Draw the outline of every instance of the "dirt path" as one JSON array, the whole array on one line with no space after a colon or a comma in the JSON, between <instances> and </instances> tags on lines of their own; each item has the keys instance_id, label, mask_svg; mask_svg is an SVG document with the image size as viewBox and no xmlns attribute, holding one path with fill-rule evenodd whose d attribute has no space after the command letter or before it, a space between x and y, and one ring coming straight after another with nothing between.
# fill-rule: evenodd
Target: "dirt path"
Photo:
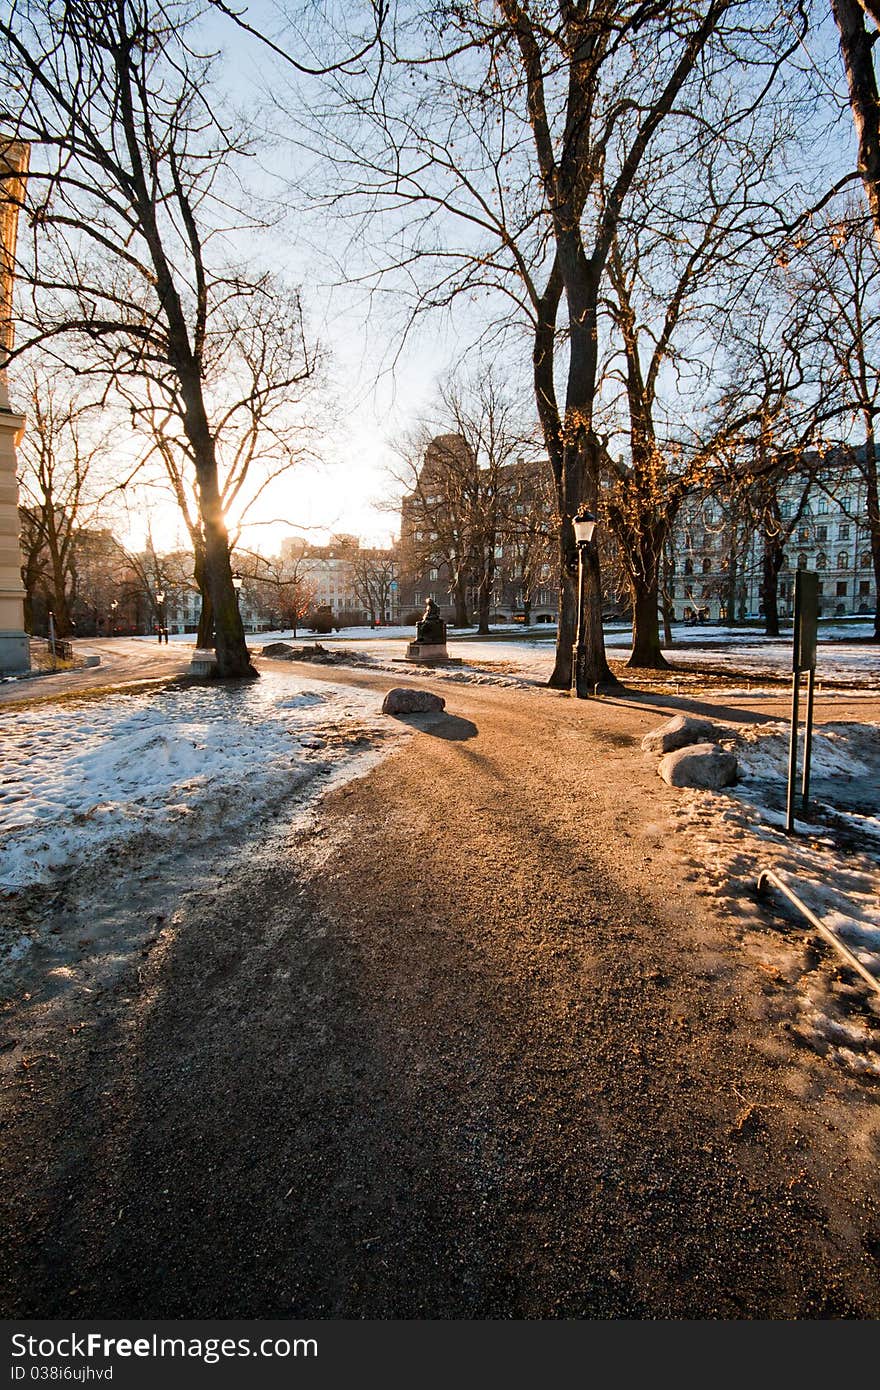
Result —
<instances>
[{"instance_id":1,"label":"dirt path","mask_svg":"<svg viewBox=\"0 0 880 1390\"><path fill-rule=\"evenodd\" d=\"M330 794L311 826L257 847L244 868L183 901L136 973L72 1017L35 1019L30 1063L6 1071L2 1302L6 1316L633 1317L877 1317L880 1313L877 1090L804 1052L786 1028L785 987L763 970L755 939L774 936L768 925L716 920L668 835L669 791L640 753L637 738L659 718L651 701L574 702L554 693L443 686L449 709L367 777ZM392 680L363 674L351 682L382 689ZM10 1001L9 1026L36 1001Z\"/></svg>"}]
</instances>

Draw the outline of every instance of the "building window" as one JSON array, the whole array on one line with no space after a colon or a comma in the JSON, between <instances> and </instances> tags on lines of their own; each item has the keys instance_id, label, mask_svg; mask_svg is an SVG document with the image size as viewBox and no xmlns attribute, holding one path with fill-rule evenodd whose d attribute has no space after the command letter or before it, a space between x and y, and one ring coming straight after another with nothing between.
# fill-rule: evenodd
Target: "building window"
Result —
<instances>
[{"instance_id":1,"label":"building window","mask_svg":"<svg viewBox=\"0 0 880 1390\"><path fill-rule=\"evenodd\" d=\"M818 552L816 559L816 569L821 570L827 568L827 555L823 552Z\"/></svg>"},{"instance_id":2,"label":"building window","mask_svg":"<svg viewBox=\"0 0 880 1390\"><path fill-rule=\"evenodd\" d=\"M822 581L817 582L817 593L821 596L824 592L824 585Z\"/></svg>"},{"instance_id":3,"label":"building window","mask_svg":"<svg viewBox=\"0 0 880 1390\"><path fill-rule=\"evenodd\" d=\"M847 581L838 581L836 584L836 595L839 597L845 597L847 593Z\"/></svg>"},{"instance_id":4,"label":"building window","mask_svg":"<svg viewBox=\"0 0 880 1390\"><path fill-rule=\"evenodd\" d=\"M712 563L710 558L707 557L703 559L702 566L702 570L703 574L711 573L712 567Z\"/></svg>"},{"instance_id":5,"label":"building window","mask_svg":"<svg viewBox=\"0 0 880 1390\"><path fill-rule=\"evenodd\" d=\"M687 575L693 575L693 562L691 558L687 557L684 562L684 573Z\"/></svg>"},{"instance_id":6,"label":"building window","mask_svg":"<svg viewBox=\"0 0 880 1390\"><path fill-rule=\"evenodd\" d=\"M860 557L860 569L872 569L872 560L871 553L865 550Z\"/></svg>"},{"instance_id":7,"label":"building window","mask_svg":"<svg viewBox=\"0 0 880 1390\"><path fill-rule=\"evenodd\" d=\"M819 525L816 529L816 539L820 542L825 542L828 538L828 530L827 525Z\"/></svg>"},{"instance_id":8,"label":"building window","mask_svg":"<svg viewBox=\"0 0 880 1390\"><path fill-rule=\"evenodd\" d=\"M810 539L810 530L808 526L803 526L798 529L798 540L802 543L807 543Z\"/></svg>"},{"instance_id":9,"label":"building window","mask_svg":"<svg viewBox=\"0 0 880 1390\"><path fill-rule=\"evenodd\" d=\"M859 583L859 596L870 596L870 581L866 580L861 580Z\"/></svg>"},{"instance_id":10,"label":"building window","mask_svg":"<svg viewBox=\"0 0 880 1390\"><path fill-rule=\"evenodd\" d=\"M802 552L798 554L798 569L806 570L808 566L808 555Z\"/></svg>"},{"instance_id":11,"label":"building window","mask_svg":"<svg viewBox=\"0 0 880 1390\"><path fill-rule=\"evenodd\" d=\"M848 540L850 537L850 527L848 523L841 523L838 527L838 539L843 540Z\"/></svg>"},{"instance_id":12,"label":"building window","mask_svg":"<svg viewBox=\"0 0 880 1390\"><path fill-rule=\"evenodd\" d=\"M826 495L822 494L817 501L816 508L817 513L824 514L828 512L828 500Z\"/></svg>"},{"instance_id":13,"label":"building window","mask_svg":"<svg viewBox=\"0 0 880 1390\"><path fill-rule=\"evenodd\" d=\"M849 559L848 552L840 552L837 557L837 569L847 569L849 566Z\"/></svg>"}]
</instances>

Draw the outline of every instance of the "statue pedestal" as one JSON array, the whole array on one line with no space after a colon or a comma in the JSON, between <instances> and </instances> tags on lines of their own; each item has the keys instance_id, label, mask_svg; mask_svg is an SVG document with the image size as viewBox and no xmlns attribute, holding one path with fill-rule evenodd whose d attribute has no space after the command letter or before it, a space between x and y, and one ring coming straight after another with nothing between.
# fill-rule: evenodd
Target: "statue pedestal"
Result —
<instances>
[{"instance_id":1,"label":"statue pedestal","mask_svg":"<svg viewBox=\"0 0 880 1390\"><path fill-rule=\"evenodd\" d=\"M446 643L427 643L417 640L408 644L406 655L407 661L425 664L435 664L440 663L460 665L461 661L457 659L449 659Z\"/></svg>"}]
</instances>

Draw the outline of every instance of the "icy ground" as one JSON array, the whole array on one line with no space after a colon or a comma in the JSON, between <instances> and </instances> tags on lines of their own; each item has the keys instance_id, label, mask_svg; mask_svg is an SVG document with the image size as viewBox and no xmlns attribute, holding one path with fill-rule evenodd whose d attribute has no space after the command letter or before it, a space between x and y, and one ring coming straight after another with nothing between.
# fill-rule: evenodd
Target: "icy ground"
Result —
<instances>
[{"instance_id":1,"label":"icy ground","mask_svg":"<svg viewBox=\"0 0 880 1390\"><path fill-rule=\"evenodd\" d=\"M53 881L103 855L110 870L119 851L139 849L147 861L169 843L246 826L249 820L316 779L364 772L403 734L381 715L376 694L285 674L265 673L261 681L230 688L215 686L171 687L158 692L107 694L100 698L0 708L0 743L3 749L3 781L0 787L0 892Z\"/></svg>"}]
</instances>

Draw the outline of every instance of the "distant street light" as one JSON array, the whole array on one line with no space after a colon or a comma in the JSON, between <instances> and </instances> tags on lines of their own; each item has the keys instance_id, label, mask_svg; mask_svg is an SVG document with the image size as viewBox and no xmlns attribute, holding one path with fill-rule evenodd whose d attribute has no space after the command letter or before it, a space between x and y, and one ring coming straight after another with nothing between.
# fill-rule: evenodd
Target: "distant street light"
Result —
<instances>
[{"instance_id":1,"label":"distant street light","mask_svg":"<svg viewBox=\"0 0 880 1390\"><path fill-rule=\"evenodd\" d=\"M585 576L586 547L592 542L598 519L583 503L572 520L578 555L578 605L576 635L577 639L573 649L573 691L578 698L589 698L590 692L585 678L586 650L584 635Z\"/></svg>"},{"instance_id":2,"label":"distant street light","mask_svg":"<svg viewBox=\"0 0 880 1390\"><path fill-rule=\"evenodd\" d=\"M155 596L157 605L158 627L158 639L160 644L162 643L165 628L164 613L164 601L166 596L164 591L158 591Z\"/></svg>"},{"instance_id":3,"label":"distant street light","mask_svg":"<svg viewBox=\"0 0 880 1390\"><path fill-rule=\"evenodd\" d=\"M110 631L108 635L113 635L115 625L116 611L118 608L118 600L114 600L110 602L110 624L109 622Z\"/></svg>"}]
</instances>

